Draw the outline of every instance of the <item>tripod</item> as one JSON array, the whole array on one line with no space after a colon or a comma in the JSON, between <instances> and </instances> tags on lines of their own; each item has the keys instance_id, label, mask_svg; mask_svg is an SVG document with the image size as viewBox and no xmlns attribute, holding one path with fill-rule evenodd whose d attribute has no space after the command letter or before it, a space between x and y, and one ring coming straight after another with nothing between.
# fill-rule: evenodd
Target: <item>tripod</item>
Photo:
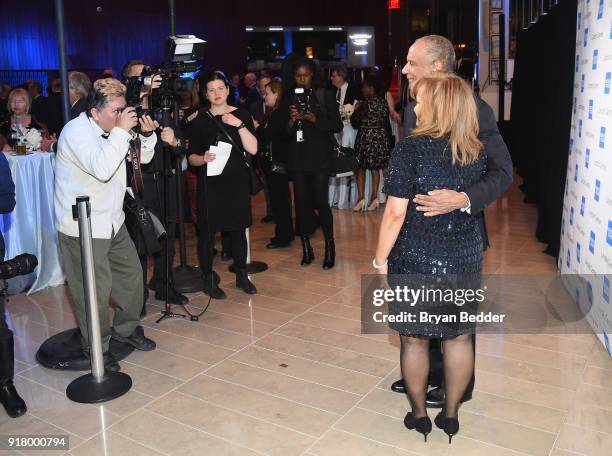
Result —
<instances>
[{"instance_id":1,"label":"tripod","mask_svg":"<svg viewBox=\"0 0 612 456\"><path fill-rule=\"evenodd\" d=\"M167 228L166 228L165 249L165 305L160 317L156 321L157 324L167 318L186 318L186 314L174 313L172 310L172 305L168 302L170 286L170 259L171 243L175 240L169 238ZM176 220L170 221L168 215L170 201L169 180L172 170L169 164L169 156L171 152L169 145L163 144L163 180L164 199L163 222L165 227L169 226L169 223L176 223ZM171 126L177 132L178 105L172 96L165 95L161 97L162 121L162 127ZM176 168L176 172L181 172L181 156L175 157ZM180 221L181 230L184 237L184 232L181 216ZM172 126L171 111L174 118L174 122ZM178 197L179 205L182 206L181 198ZM182 207L178 210L182 213ZM180 186L182 188L182 181Z\"/></svg>"}]
</instances>

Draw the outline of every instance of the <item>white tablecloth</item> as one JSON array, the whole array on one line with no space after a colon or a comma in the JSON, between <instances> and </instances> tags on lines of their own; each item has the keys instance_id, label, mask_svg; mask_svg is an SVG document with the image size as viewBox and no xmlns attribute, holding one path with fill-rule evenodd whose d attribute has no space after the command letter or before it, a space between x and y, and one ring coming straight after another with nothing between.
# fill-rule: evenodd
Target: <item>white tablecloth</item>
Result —
<instances>
[{"instance_id":1,"label":"white tablecloth","mask_svg":"<svg viewBox=\"0 0 612 456\"><path fill-rule=\"evenodd\" d=\"M16 207L12 213L0 215L0 227L6 243L5 260L22 253L34 254L38 259L38 266L32 274L11 279L9 283L9 293L18 293L30 286L29 294L50 286L57 286L64 283L64 275L60 260L58 236L55 226L54 203L54 173L55 153L35 152L24 156L7 156L16 190Z\"/></svg>"}]
</instances>

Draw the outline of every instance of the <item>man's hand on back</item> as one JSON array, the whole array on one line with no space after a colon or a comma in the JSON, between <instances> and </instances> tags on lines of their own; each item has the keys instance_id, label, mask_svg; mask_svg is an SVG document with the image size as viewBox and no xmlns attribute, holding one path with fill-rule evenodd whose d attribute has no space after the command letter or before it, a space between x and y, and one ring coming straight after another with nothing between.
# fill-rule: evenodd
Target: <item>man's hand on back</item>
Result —
<instances>
[{"instance_id":1,"label":"man's hand on back","mask_svg":"<svg viewBox=\"0 0 612 456\"><path fill-rule=\"evenodd\" d=\"M424 213L425 216L435 216L445 214L455 210L467 207L469 204L469 200L467 196L462 193L447 189L439 189L431 191L426 195L416 195L414 201L417 205L416 210Z\"/></svg>"}]
</instances>

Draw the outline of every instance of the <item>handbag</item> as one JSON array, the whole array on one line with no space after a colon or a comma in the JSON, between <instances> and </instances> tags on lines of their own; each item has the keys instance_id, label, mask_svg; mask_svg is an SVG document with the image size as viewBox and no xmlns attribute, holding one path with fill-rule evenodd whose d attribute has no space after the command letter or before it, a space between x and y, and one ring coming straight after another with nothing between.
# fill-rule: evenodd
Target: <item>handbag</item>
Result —
<instances>
[{"instance_id":1,"label":"handbag","mask_svg":"<svg viewBox=\"0 0 612 456\"><path fill-rule=\"evenodd\" d=\"M124 198L123 208L125 215L125 223L129 233L135 243L138 252L141 256L145 254L149 256L161 251L159 227L155 224L150 213L144 206L141 199L132 195L126 191Z\"/></svg>"},{"instance_id":2,"label":"handbag","mask_svg":"<svg viewBox=\"0 0 612 456\"><path fill-rule=\"evenodd\" d=\"M283 175L287 175L288 173L287 169L285 164L279 161L275 160L274 159L273 155L272 144L270 144L269 147L270 151L269 156L269 170L270 172L279 174Z\"/></svg>"},{"instance_id":3,"label":"handbag","mask_svg":"<svg viewBox=\"0 0 612 456\"><path fill-rule=\"evenodd\" d=\"M246 166L249 174L250 186L250 194L253 196L259 193L265 187L259 175L255 171L246 157L246 153L241 145L239 147L223 126L215 117L209 110L207 113L212 119L216 125L224 134L233 146L237 148L242 154L243 159Z\"/></svg>"}]
</instances>

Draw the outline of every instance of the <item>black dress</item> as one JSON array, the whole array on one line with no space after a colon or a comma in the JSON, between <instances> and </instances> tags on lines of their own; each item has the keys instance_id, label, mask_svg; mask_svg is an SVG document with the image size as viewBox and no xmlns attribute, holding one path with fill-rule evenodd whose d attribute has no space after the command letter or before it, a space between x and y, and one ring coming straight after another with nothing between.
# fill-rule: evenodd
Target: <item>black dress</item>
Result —
<instances>
[{"instance_id":1,"label":"black dress","mask_svg":"<svg viewBox=\"0 0 612 456\"><path fill-rule=\"evenodd\" d=\"M385 99L381 97L376 97L366 101L355 111L351 117L351 123L358 131L355 143L355 147L360 169L374 170L387 169L392 146L389 131L389 111L387 103Z\"/></svg>"},{"instance_id":2,"label":"black dress","mask_svg":"<svg viewBox=\"0 0 612 456\"><path fill-rule=\"evenodd\" d=\"M483 253L482 237L478 217L456 210L450 213L433 217L425 217L416 207L412 200L416 194L425 194L429 191L443 188L462 191L482 178L486 167L486 155L483 149L477 160L466 166L452 165L451 152L446 139L433 139L427 136L405 138L393 150L389 165L389 175L382 191L387 195L410 200L406 216L397 240L388 258L389 283L391 287L406 286L417 290L423 286L427 288L440 288L444 290L473 289L479 288ZM474 323L448 322L439 323L418 321L390 323L390 327L402 334L432 338L451 338L464 333L474 332ZM432 315L453 315L461 311L473 313L476 305L463 305L456 298L452 302L433 299L419 300L412 307L404 302L393 301L389 303L389 314L397 315L403 312L409 312L419 317L419 312L424 311Z\"/></svg>"},{"instance_id":3,"label":"black dress","mask_svg":"<svg viewBox=\"0 0 612 456\"><path fill-rule=\"evenodd\" d=\"M206 176L207 165L199 167L197 189L198 223L201 229L207 229L212 233L223 231L232 231L243 230L252 224L249 172L245 163L243 152L232 146L230 156L222 173L217 176ZM216 125L206 111L201 111L191 123L190 127L191 137L189 147L189 153L203 155L213 145L218 141L229 142L226 136ZM242 121L251 132L255 131L251 116L248 111L242 108L238 108L231 113ZM241 140L237 128L223 123L220 115L216 117L233 139L236 144L241 145Z\"/></svg>"}]
</instances>

